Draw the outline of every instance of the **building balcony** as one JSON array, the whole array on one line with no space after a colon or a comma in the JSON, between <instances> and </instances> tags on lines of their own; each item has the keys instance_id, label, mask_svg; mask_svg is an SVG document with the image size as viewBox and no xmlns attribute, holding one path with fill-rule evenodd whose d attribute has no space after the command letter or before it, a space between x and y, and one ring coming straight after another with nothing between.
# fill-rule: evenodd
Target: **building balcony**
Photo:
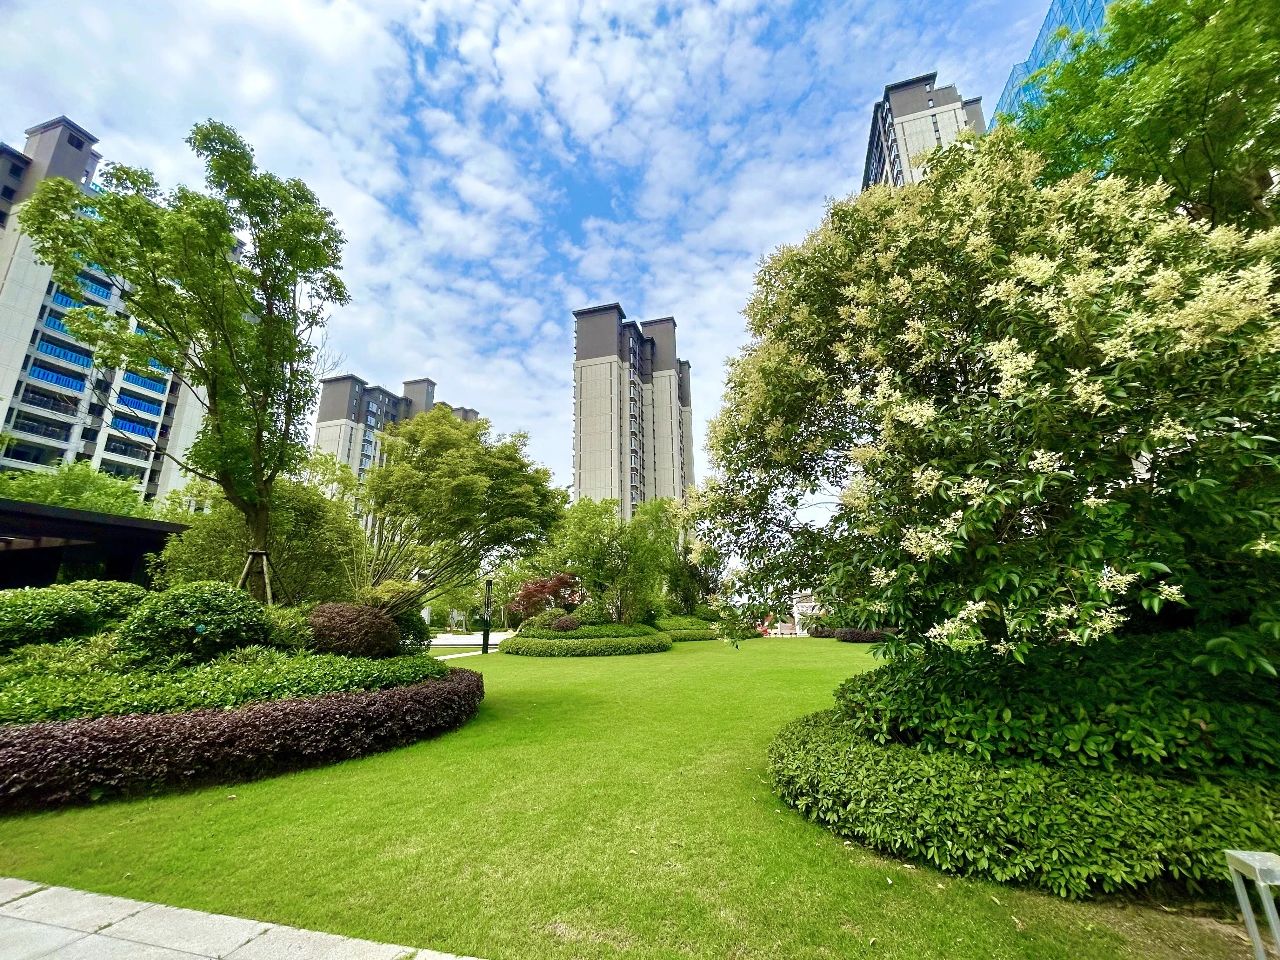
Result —
<instances>
[{"instance_id":1,"label":"building balcony","mask_svg":"<svg viewBox=\"0 0 1280 960\"><path fill-rule=\"evenodd\" d=\"M19 414L12 422L11 428L15 431L28 435L55 441L60 444L66 444L70 439L70 427L37 421Z\"/></svg>"},{"instance_id":2,"label":"building balcony","mask_svg":"<svg viewBox=\"0 0 1280 960\"><path fill-rule=\"evenodd\" d=\"M52 315L47 315L44 321L45 326L58 332L70 335L70 331L64 322L59 318Z\"/></svg>"},{"instance_id":3,"label":"building balcony","mask_svg":"<svg viewBox=\"0 0 1280 960\"><path fill-rule=\"evenodd\" d=\"M60 290L53 294L51 299L54 304L68 309L80 307L81 302L72 298Z\"/></svg>"},{"instance_id":4,"label":"building balcony","mask_svg":"<svg viewBox=\"0 0 1280 960\"><path fill-rule=\"evenodd\" d=\"M36 345L37 352L61 361L81 367L87 368L92 366L93 360L92 356L80 353L57 345L42 338Z\"/></svg>"},{"instance_id":5,"label":"building balcony","mask_svg":"<svg viewBox=\"0 0 1280 960\"><path fill-rule=\"evenodd\" d=\"M139 412L158 418L162 415L163 409L161 404L124 394L120 394L117 398L117 404Z\"/></svg>"},{"instance_id":6,"label":"building balcony","mask_svg":"<svg viewBox=\"0 0 1280 960\"><path fill-rule=\"evenodd\" d=\"M85 386L84 379L66 375L44 367L32 364L26 373L29 378L78 392L84 391Z\"/></svg>"},{"instance_id":7,"label":"building balcony","mask_svg":"<svg viewBox=\"0 0 1280 960\"><path fill-rule=\"evenodd\" d=\"M77 277L77 281L82 291L95 297L105 302L110 302L112 292L110 288L93 280L82 274Z\"/></svg>"},{"instance_id":8,"label":"building balcony","mask_svg":"<svg viewBox=\"0 0 1280 960\"><path fill-rule=\"evenodd\" d=\"M123 376L124 381L133 385L162 394L167 393L167 386L165 382L139 374L130 371L126 371Z\"/></svg>"},{"instance_id":9,"label":"building balcony","mask_svg":"<svg viewBox=\"0 0 1280 960\"><path fill-rule=\"evenodd\" d=\"M100 471L116 477L138 483L142 481L146 473L146 468L142 467L115 463L110 461L102 461L99 467Z\"/></svg>"},{"instance_id":10,"label":"building balcony","mask_svg":"<svg viewBox=\"0 0 1280 960\"><path fill-rule=\"evenodd\" d=\"M75 419L79 417L79 404L51 395L33 392L31 388L27 387L17 401L21 405L37 408L55 415Z\"/></svg>"},{"instance_id":11,"label":"building balcony","mask_svg":"<svg viewBox=\"0 0 1280 960\"><path fill-rule=\"evenodd\" d=\"M111 426L124 432L153 439L156 434L155 426L136 421L117 415L112 415Z\"/></svg>"},{"instance_id":12,"label":"building balcony","mask_svg":"<svg viewBox=\"0 0 1280 960\"><path fill-rule=\"evenodd\" d=\"M152 458L150 449L129 444L115 438L109 438L104 445L104 453L147 462Z\"/></svg>"},{"instance_id":13,"label":"building balcony","mask_svg":"<svg viewBox=\"0 0 1280 960\"><path fill-rule=\"evenodd\" d=\"M172 368L161 364L158 360L151 358L148 362L148 366L152 369L164 374L166 376L172 373Z\"/></svg>"}]
</instances>

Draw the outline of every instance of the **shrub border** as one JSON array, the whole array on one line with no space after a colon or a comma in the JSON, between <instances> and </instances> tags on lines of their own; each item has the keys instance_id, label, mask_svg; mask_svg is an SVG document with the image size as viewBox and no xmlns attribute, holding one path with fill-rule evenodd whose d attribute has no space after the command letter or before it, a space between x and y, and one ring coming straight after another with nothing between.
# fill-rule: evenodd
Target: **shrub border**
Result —
<instances>
[{"instance_id":1,"label":"shrub border","mask_svg":"<svg viewBox=\"0 0 1280 960\"><path fill-rule=\"evenodd\" d=\"M542 639L514 636L501 642L499 649L502 653L523 656L546 657L583 657L659 653L672 650L672 639L664 634L652 634L643 636L570 639Z\"/></svg>"},{"instance_id":2,"label":"shrub border","mask_svg":"<svg viewBox=\"0 0 1280 960\"><path fill-rule=\"evenodd\" d=\"M0 727L0 812L89 802L108 797L145 793L161 788L242 781L345 760L404 745L459 727L473 716L484 696L483 677L474 671L454 668L444 677L423 683L374 691L332 694L254 704L232 710L199 710L176 714L132 715Z\"/></svg>"},{"instance_id":3,"label":"shrub border","mask_svg":"<svg viewBox=\"0 0 1280 960\"><path fill-rule=\"evenodd\" d=\"M706 641L715 639L720 635L713 629L679 629L664 631L674 642L689 642Z\"/></svg>"}]
</instances>

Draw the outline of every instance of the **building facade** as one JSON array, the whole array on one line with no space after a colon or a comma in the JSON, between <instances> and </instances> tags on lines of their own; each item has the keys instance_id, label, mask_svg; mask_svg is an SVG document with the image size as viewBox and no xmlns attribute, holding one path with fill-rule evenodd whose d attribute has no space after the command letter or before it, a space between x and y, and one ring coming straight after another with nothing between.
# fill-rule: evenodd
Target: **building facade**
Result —
<instances>
[{"instance_id":1,"label":"building facade","mask_svg":"<svg viewBox=\"0 0 1280 960\"><path fill-rule=\"evenodd\" d=\"M874 105L864 170L863 189L876 184L899 186L919 182L926 173L919 161L927 152L955 141L961 130L970 129L983 134L985 127L980 98L963 99L953 85L936 86L936 72L885 86L883 98Z\"/></svg>"},{"instance_id":2,"label":"building facade","mask_svg":"<svg viewBox=\"0 0 1280 960\"><path fill-rule=\"evenodd\" d=\"M668 317L641 323L629 321L618 303L575 310L574 407L574 499L618 500L625 520L639 503L658 498L684 499L688 488L694 485L690 366L677 356L675 319Z\"/></svg>"},{"instance_id":3,"label":"building facade","mask_svg":"<svg viewBox=\"0 0 1280 960\"><path fill-rule=\"evenodd\" d=\"M167 454L181 458L193 442L202 424L203 405L191 388L155 360L145 369L116 368L98 360L93 349L70 334L63 320L64 311L86 303L128 316L118 288L91 263L78 277L78 289L63 289L51 280L51 269L36 259L31 240L21 229L21 204L44 178L58 176L77 182L90 195L99 190L92 181L101 156L93 148L96 138L64 116L28 129L23 151L0 144L0 319L0 415L7 442L0 457L0 469L49 470L66 461L88 461L99 470L134 482L147 500L163 497L186 482L180 468Z\"/></svg>"},{"instance_id":4,"label":"building facade","mask_svg":"<svg viewBox=\"0 0 1280 960\"><path fill-rule=\"evenodd\" d=\"M437 402L435 398L436 382L427 377L403 382L401 395L380 386L371 386L359 377L346 374L322 380L316 432L315 450L333 455L361 476L372 466L380 463L382 448L380 434L388 425L433 408ZM450 406L453 415L461 420L473 422L479 419L479 412L471 408Z\"/></svg>"},{"instance_id":5,"label":"building facade","mask_svg":"<svg viewBox=\"0 0 1280 960\"><path fill-rule=\"evenodd\" d=\"M1017 119L1027 106L1041 104L1042 98L1037 84L1029 82L1029 78L1038 71L1059 59L1068 48L1068 41L1058 35L1064 27L1070 34L1083 33L1092 38L1101 32L1108 0L1051 0L1049 8L1027 59L1012 68L996 106L996 124L1003 115Z\"/></svg>"}]
</instances>

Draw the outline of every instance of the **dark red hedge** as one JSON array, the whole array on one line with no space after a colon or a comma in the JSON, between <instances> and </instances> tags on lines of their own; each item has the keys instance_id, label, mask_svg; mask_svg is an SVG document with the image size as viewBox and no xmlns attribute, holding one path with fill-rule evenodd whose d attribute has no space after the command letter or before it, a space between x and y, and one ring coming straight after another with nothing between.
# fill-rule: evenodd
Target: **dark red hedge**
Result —
<instances>
[{"instance_id":1,"label":"dark red hedge","mask_svg":"<svg viewBox=\"0 0 1280 960\"><path fill-rule=\"evenodd\" d=\"M256 704L232 710L202 710L176 714L136 715L0 727L0 811L50 807L154 790L159 788L246 780L301 768L332 763L407 744L458 727L473 716L484 695L483 676L467 669L453 669L444 677L416 685L369 692L342 693Z\"/></svg>"}]
</instances>

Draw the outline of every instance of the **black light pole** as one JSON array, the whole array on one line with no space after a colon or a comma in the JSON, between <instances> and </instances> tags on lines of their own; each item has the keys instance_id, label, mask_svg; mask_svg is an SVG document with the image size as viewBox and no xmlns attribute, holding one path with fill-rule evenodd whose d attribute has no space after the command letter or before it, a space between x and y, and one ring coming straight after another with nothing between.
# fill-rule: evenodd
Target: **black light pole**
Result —
<instances>
[{"instance_id":1,"label":"black light pole","mask_svg":"<svg viewBox=\"0 0 1280 960\"><path fill-rule=\"evenodd\" d=\"M482 654L487 654L489 651L489 644L491 623L492 603L492 586L493 582L491 578L485 580L484 622L482 636Z\"/></svg>"}]
</instances>

